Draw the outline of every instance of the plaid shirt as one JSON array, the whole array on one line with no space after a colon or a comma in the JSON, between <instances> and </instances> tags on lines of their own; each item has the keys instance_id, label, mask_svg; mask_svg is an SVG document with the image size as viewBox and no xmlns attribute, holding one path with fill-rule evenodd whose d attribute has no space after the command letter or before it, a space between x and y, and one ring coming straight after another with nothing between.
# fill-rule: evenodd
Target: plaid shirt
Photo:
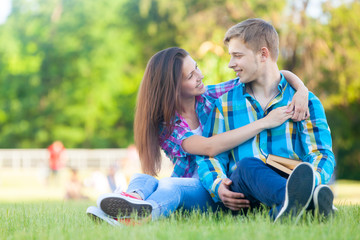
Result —
<instances>
[{"instance_id":1,"label":"plaid shirt","mask_svg":"<svg viewBox=\"0 0 360 240\"><path fill-rule=\"evenodd\" d=\"M198 156L196 160L199 167L198 172L200 179L215 201L220 201L218 194L218 188L222 179L229 177L236 167L236 162L247 157L255 157L260 159L265 162L268 154L272 154L294 159L301 159L302 161L311 163L316 171L317 183L327 183L330 179L335 166L335 159L332 150L332 142L330 132L323 107L320 101L313 93L309 93L309 101L310 119L299 122L294 122L290 119L285 122L281 125L275 128L262 131L258 135L229 151L218 155L214 158L203 156ZM207 137L243 126L262 118L275 108L288 105L291 101L295 91L286 81L283 75L278 87L280 92L271 103L264 113L259 103L245 91L245 85L241 84L218 99L208 121L203 130L203 136Z\"/></svg>"},{"instance_id":2,"label":"plaid shirt","mask_svg":"<svg viewBox=\"0 0 360 240\"><path fill-rule=\"evenodd\" d=\"M166 139L166 131L163 131L164 125L159 126L161 135L159 137L160 146L164 151L168 158L173 162L174 166L172 177L192 177L198 167L195 160L196 156L186 152L181 148L182 141L194 134L185 120L180 114L176 113L173 130L170 136ZM240 83L238 79L234 79L226 82L214 85L208 85L205 93L196 97L196 111L200 124L201 131L205 124L209 115L215 104L215 101L222 95L232 89Z\"/></svg>"}]
</instances>

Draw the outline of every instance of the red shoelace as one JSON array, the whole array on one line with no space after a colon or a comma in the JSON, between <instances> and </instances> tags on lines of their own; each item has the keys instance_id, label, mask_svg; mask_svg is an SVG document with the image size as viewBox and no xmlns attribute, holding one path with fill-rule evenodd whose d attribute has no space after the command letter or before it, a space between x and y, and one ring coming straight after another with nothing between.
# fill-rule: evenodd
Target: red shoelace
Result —
<instances>
[{"instance_id":1,"label":"red shoelace","mask_svg":"<svg viewBox=\"0 0 360 240\"><path fill-rule=\"evenodd\" d=\"M139 199L125 192L121 192L120 195L121 195L135 199L140 200L142 199Z\"/></svg>"}]
</instances>

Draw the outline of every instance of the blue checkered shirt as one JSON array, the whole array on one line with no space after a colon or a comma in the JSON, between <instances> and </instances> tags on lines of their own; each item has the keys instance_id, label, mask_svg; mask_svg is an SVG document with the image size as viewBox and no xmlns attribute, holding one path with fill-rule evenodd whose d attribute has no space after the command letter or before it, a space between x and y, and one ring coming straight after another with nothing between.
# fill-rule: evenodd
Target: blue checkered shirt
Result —
<instances>
[{"instance_id":1,"label":"blue checkered shirt","mask_svg":"<svg viewBox=\"0 0 360 240\"><path fill-rule=\"evenodd\" d=\"M235 148L214 157L202 156L197 156L196 160L199 167L198 171L200 179L215 201L220 201L218 194L218 188L222 179L229 177L236 167L236 162L247 157L255 157L260 159L265 162L268 154L273 154L279 156L300 160L311 163L314 167L317 177L317 184L322 183L326 184L330 179L335 167L335 159L332 150L332 142L330 132L323 107L320 101L311 91L309 94L309 102L310 118L299 122L294 122L290 119L285 122L281 125L275 128L262 131L254 137ZM269 103L269 107L264 111L256 100L245 91L245 84L241 84L223 95L216 101L216 105L212 112L203 130L203 136L207 137L244 126L250 123L262 118L275 108L288 105L291 101L295 91L286 81L281 73L281 80L278 86L279 94Z\"/></svg>"}]
</instances>

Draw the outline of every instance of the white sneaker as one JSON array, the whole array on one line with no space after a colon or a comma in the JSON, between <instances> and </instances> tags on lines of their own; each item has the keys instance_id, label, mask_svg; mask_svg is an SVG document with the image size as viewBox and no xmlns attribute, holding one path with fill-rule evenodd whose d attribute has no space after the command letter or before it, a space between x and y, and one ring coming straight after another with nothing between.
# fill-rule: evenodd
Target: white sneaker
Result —
<instances>
[{"instance_id":1,"label":"white sneaker","mask_svg":"<svg viewBox=\"0 0 360 240\"><path fill-rule=\"evenodd\" d=\"M148 202L136 198L124 192L119 194L117 193L109 193L100 195L97 201L98 207L104 212L112 217L130 218L134 213L140 218L145 218L151 215L152 209L152 205Z\"/></svg>"},{"instance_id":2,"label":"white sneaker","mask_svg":"<svg viewBox=\"0 0 360 240\"><path fill-rule=\"evenodd\" d=\"M113 226L123 226L117 220L117 219L107 215L102 210L97 207L93 206L89 206L91 207L88 207L86 212L89 217L96 222L100 222L104 221L108 223Z\"/></svg>"}]
</instances>

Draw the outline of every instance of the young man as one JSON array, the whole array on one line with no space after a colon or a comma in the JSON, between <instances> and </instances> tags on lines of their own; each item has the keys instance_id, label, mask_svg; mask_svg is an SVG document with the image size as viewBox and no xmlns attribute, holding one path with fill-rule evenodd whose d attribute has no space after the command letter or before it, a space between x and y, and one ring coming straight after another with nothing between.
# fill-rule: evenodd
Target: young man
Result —
<instances>
[{"instance_id":1,"label":"young man","mask_svg":"<svg viewBox=\"0 0 360 240\"><path fill-rule=\"evenodd\" d=\"M318 98L313 94L309 92L309 102L310 118L299 122L294 122L290 119L278 127L263 131L251 139L228 152L223 153L215 157L197 157L199 176L204 186L216 202L222 201L229 208L233 210L239 210L248 205L248 199L253 206L260 202L270 207L275 206L271 214L276 220L289 215L300 217L311 201L322 214L327 215L332 212L333 195L329 187L325 185L330 179L334 169L335 163L334 155L332 151L332 141L324 110ZM240 127L262 118L275 108L288 105L291 101L295 91L285 80L283 76L279 71L277 64L279 45L278 35L273 26L261 19L249 19L232 27L227 31L224 41L228 47L231 58L229 65L240 79L241 84L219 98L203 131L203 136L207 137ZM264 163L268 154L272 154L302 161L287 179L282 177Z\"/></svg>"}]
</instances>

